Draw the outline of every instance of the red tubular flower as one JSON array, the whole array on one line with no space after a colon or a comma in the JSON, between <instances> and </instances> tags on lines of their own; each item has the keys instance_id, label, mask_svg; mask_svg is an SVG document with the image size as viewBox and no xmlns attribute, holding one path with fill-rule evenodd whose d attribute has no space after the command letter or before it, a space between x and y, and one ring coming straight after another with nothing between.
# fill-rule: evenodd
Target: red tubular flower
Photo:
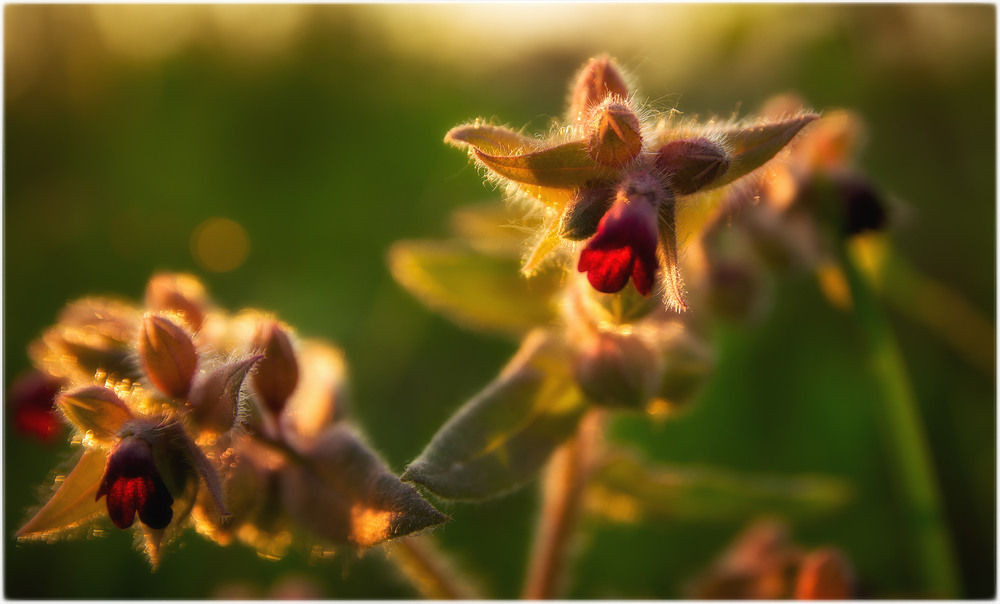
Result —
<instances>
[{"instance_id":1,"label":"red tubular flower","mask_svg":"<svg viewBox=\"0 0 1000 604\"><path fill-rule=\"evenodd\" d=\"M168 491L154 463L151 445L145 440L132 435L121 440L108 458L108 462L96 496L98 500L107 494L107 507L109 515L115 525L122 529L132 526L137 512L141 522L154 529L166 528L172 518L173 498Z\"/></svg>"},{"instance_id":2,"label":"red tubular flower","mask_svg":"<svg viewBox=\"0 0 1000 604\"><path fill-rule=\"evenodd\" d=\"M612 207L599 223L596 233L581 253L577 268L581 272L586 272L590 283L597 290L604 293L615 293L624 288L630 277L638 292L644 296L650 293L659 264L656 252L658 241L656 208L644 199L629 200L620 195Z\"/></svg>"}]
</instances>

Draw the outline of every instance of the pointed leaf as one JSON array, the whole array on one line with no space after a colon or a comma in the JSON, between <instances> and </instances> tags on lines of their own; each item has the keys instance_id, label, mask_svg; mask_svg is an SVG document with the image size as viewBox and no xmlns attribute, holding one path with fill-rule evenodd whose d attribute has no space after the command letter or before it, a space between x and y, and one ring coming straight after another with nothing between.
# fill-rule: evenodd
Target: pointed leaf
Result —
<instances>
[{"instance_id":1,"label":"pointed leaf","mask_svg":"<svg viewBox=\"0 0 1000 604\"><path fill-rule=\"evenodd\" d=\"M554 249L562 242L560 221L557 219L551 221L547 228L543 230L542 234L521 266L521 273L526 277L534 275L539 267Z\"/></svg>"},{"instance_id":2,"label":"pointed leaf","mask_svg":"<svg viewBox=\"0 0 1000 604\"><path fill-rule=\"evenodd\" d=\"M529 335L516 356L493 382L460 409L438 432L424 451L406 470L402 478L421 484L439 496L454 499L479 500L497 496L522 485L536 475L556 448L572 436L586 407L582 396L568 372L569 364L566 353L550 334L540 330Z\"/></svg>"},{"instance_id":3,"label":"pointed leaf","mask_svg":"<svg viewBox=\"0 0 1000 604\"><path fill-rule=\"evenodd\" d=\"M404 484L388 470L384 463L342 423L330 427L311 444L309 449L302 452L306 463L293 463L279 475L283 502L290 515L306 529L331 542L367 547L445 522L448 518L433 508L410 486Z\"/></svg>"},{"instance_id":4,"label":"pointed leaf","mask_svg":"<svg viewBox=\"0 0 1000 604\"><path fill-rule=\"evenodd\" d=\"M600 165L589 155L587 141L571 141L540 150L516 155L502 155L492 154L476 150L474 154L485 166L498 175L519 184L568 189L579 187L590 181L613 178L617 172L613 169Z\"/></svg>"},{"instance_id":5,"label":"pointed leaf","mask_svg":"<svg viewBox=\"0 0 1000 604\"><path fill-rule=\"evenodd\" d=\"M17 539L50 539L61 533L78 527L87 521L102 514L105 509L105 502L96 500L96 495L100 481L105 469L107 459L103 450L87 448L71 471L65 478L50 498L42 507L17 533Z\"/></svg>"},{"instance_id":6,"label":"pointed leaf","mask_svg":"<svg viewBox=\"0 0 1000 604\"><path fill-rule=\"evenodd\" d=\"M721 177L710 184L709 188L717 187L732 182L762 166L784 148L802 128L818 118L816 114L804 114L795 117L773 122L767 122L734 128L724 132L723 137L730 151L730 164L728 169Z\"/></svg>"},{"instance_id":7,"label":"pointed leaf","mask_svg":"<svg viewBox=\"0 0 1000 604\"><path fill-rule=\"evenodd\" d=\"M56 403L69 421L83 434L89 434L97 443L110 444L114 442L124 423L133 417L132 413L121 399L110 389L95 385L88 385L66 392L59 396Z\"/></svg>"},{"instance_id":8,"label":"pointed leaf","mask_svg":"<svg viewBox=\"0 0 1000 604\"><path fill-rule=\"evenodd\" d=\"M763 513L773 513L790 516L814 515L831 511L846 502L850 493L848 486L840 480L829 477L806 475L789 476L747 475L717 468L687 468L650 463L630 451L620 450L609 454L605 463L594 475L588 495L591 512L612 520L634 522L646 519L660 519L688 521L717 521Z\"/></svg>"},{"instance_id":9,"label":"pointed leaf","mask_svg":"<svg viewBox=\"0 0 1000 604\"><path fill-rule=\"evenodd\" d=\"M505 127L477 123L463 125L452 128L445 136L445 142L456 146L467 145L476 150L495 155L509 155L521 152L527 149L535 148L540 144L538 140L524 135Z\"/></svg>"},{"instance_id":10,"label":"pointed leaf","mask_svg":"<svg viewBox=\"0 0 1000 604\"><path fill-rule=\"evenodd\" d=\"M476 251L463 242L429 242L405 241L396 243L390 250L389 261L391 271L396 280L426 305L466 327L516 335L521 334L536 326L549 324L555 314L551 299L558 287L558 275L552 273L525 280L518 272L518 258L512 255L488 255Z\"/></svg>"}]
</instances>

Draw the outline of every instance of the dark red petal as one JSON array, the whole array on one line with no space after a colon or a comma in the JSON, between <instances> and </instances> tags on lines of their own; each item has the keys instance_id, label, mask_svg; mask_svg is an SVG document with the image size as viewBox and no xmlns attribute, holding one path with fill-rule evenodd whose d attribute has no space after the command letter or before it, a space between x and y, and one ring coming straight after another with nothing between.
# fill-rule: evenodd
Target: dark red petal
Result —
<instances>
[{"instance_id":1,"label":"dark red petal","mask_svg":"<svg viewBox=\"0 0 1000 604\"><path fill-rule=\"evenodd\" d=\"M135 478L121 478L112 482L107 493L107 507L109 515L115 525L122 529L132 526L137 510L144 504L149 487L146 479L137 477Z\"/></svg>"},{"instance_id":2,"label":"dark red petal","mask_svg":"<svg viewBox=\"0 0 1000 604\"><path fill-rule=\"evenodd\" d=\"M137 513L144 524L156 529L167 527L171 519L173 499L155 466L149 443L136 437L127 437L121 441L109 457L107 466L97 492L96 500L106 495L109 516L117 527L124 529L133 525Z\"/></svg>"},{"instance_id":3,"label":"dark red petal","mask_svg":"<svg viewBox=\"0 0 1000 604\"><path fill-rule=\"evenodd\" d=\"M632 203L618 201L601 220L597 232L582 251L578 263L578 271L587 272L589 281L595 289L604 293L614 293L623 289L631 276L636 288L642 295L649 295L659 264L656 254L658 240L656 211L643 201Z\"/></svg>"},{"instance_id":4,"label":"dark red petal","mask_svg":"<svg viewBox=\"0 0 1000 604\"><path fill-rule=\"evenodd\" d=\"M595 289L604 293L616 293L625 287L632 271L632 256L630 248L625 247L608 250L595 249L588 246L581 253L577 269L581 272L587 272L588 280Z\"/></svg>"}]
</instances>

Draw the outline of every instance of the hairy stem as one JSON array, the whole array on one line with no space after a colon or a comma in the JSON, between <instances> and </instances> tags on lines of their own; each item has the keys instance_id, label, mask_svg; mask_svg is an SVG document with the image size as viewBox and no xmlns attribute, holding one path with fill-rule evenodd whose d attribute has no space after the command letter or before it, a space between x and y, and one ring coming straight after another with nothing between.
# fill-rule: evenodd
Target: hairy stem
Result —
<instances>
[{"instance_id":1,"label":"hairy stem","mask_svg":"<svg viewBox=\"0 0 1000 604\"><path fill-rule=\"evenodd\" d=\"M594 451L602 432L603 422L603 411L591 410L583 417L575 437L556 451L549 463L543 480L542 505L535 532L535 537L522 596L526 599L549 599L559 597L562 589L584 488L593 466Z\"/></svg>"},{"instance_id":2,"label":"hairy stem","mask_svg":"<svg viewBox=\"0 0 1000 604\"><path fill-rule=\"evenodd\" d=\"M905 524L914 531L915 551L919 565L918 575L923 578L929 596L950 598L958 596L959 586L953 550L943 512L937 481L916 402L897 343L870 284L859 269L844 240L840 240L837 246L838 258L850 289L856 314L868 340L869 358L880 389L889 451L905 507L902 511Z\"/></svg>"},{"instance_id":3,"label":"hairy stem","mask_svg":"<svg viewBox=\"0 0 1000 604\"><path fill-rule=\"evenodd\" d=\"M451 561L447 559L429 536L407 536L386 544L386 550L401 572L425 598L435 600L458 599L483 599L471 586L470 582L462 578Z\"/></svg>"}]
</instances>

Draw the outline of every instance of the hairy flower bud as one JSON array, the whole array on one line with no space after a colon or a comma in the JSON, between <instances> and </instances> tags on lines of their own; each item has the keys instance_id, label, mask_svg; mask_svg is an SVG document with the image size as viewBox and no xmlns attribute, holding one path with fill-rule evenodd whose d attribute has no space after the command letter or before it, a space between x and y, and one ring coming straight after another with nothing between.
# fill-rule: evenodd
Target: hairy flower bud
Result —
<instances>
[{"instance_id":1,"label":"hairy flower bud","mask_svg":"<svg viewBox=\"0 0 1000 604\"><path fill-rule=\"evenodd\" d=\"M642 150L642 138L640 122L637 116L627 105L617 102L608 102L595 109L589 130L588 152L597 163L612 167L620 167L636 158Z\"/></svg>"},{"instance_id":2,"label":"hairy flower bud","mask_svg":"<svg viewBox=\"0 0 1000 604\"><path fill-rule=\"evenodd\" d=\"M274 320L268 319L260 324L253 340L253 347L263 355L252 378L252 382L257 392L262 398L265 405L275 414L279 414L298 383L299 369L294 348L286 330Z\"/></svg>"},{"instance_id":3,"label":"hairy flower bud","mask_svg":"<svg viewBox=\"0 0 1000 604\"><path fill-rule=\"evenodd\" d=\"M594 235L600 221L610 208L615 197L615 192L611 187L603 185L586 186L577 191L573 199L569 202L561 220L560 236L575 241L586 239Z\"/></svg>"},{"instance_id":4,"label":"hairy flower bud","mask_svg":"<svg viewBox=\"0 0 1000 604\"><path fill-rule=\"evenodd\" d=\"M145 294L145 302L148 309L154 311L168 311L177 313L183 317L193 331L198 331L202 325L207 308L207 295L203 286L195 277L186 274L166 273L160 273L152 277L148 283Z\"/></svg>"},{"instance_id":5,"label":"hairy flower bud","mask_svg":"<svg viewBox=\"0 0 1000 604\"><path fill-rule=\"evenodd\" d=\"M153 529L164 529L171 521L173 514L172 508L173 500L154 462L154 457L151 444L145 439L135 436L126 436L114 448L108 458L107 465L96 495L96 499L106 496L108 514L115 525L122 529L132 526L137 512L141 522Z\"/></svg>"},{"instance_id":6,"label":"hairy flower bud","mask_svg":"<svg viewBox=\"0 0 1000 604\"><path fill-rule=\"evenodd\" d=\"M845 600L853 598L853 574L848 562L842 553L835 549L828 548L811 552L805 556L801 563L795 586L794 598L800 600Z\"/></svg>"},{"instance_id":7,"label":"hairy flower bud","mask_svg":"<svg viewBox=\"0 0 1000 604\"><path fill-rule=\"evenodd\" d=\"M239 405L239 393L246 376L261 359L261 354L251 357L226 363L215 368L210 372L200 375L195 380L188 398L193 417L200 427L217 432L226 432L233 427Z\"/></svg>"},{"instance_id":8,"label":"hairy flower bud","mask_svg":"<svg viewBox=\"0 0 1000 604\"><path fill-rule=\"evenodd\" d=\"M197 352L189 335L181 328L162 315L148 314L143 319L139 335L138 352L143 369L153 385L168 396L179 398L187 394L197 365Z\"/></svg>"},{"instance_id":9,"label":"hairy flower bud","mask_svg":"<svg viewBox=\"0 0 1000 604\"><path fill-rule=\"evenodd\" d=\"M611 333L599 333L578 351L573 364L573 371L583 393L595 403L608 406L641 409L645 406L653 391L658 373L658 360L654 351L636 336Z\"/></svg>"},{"instance_id":10,"label":"hairy flower bud","mask_svg":"<svg viewBox=\"0 0 1000 604\"><path fill-rule=\"evenodd\" d=\"M679 194L690 194L702 189L718 179L727 171L730 163L728 155L722 146L705 138L692 138L669 141L656 152L655 164L668 178L674 191Z\"/></svg>"},{"instance_id":11,"label":"hairy flower bud","mask_svg":"<svg viewBox=\"0 0 1000 604\"><path fill-rule=\"evenodd\" d=\"M589 61L579 73L571 90L569 102L568 119L572 121L581 122L586 120L588 110L605 100L611 94L623 99L628 96L628 87L621 72L612 60L606 56L600 56Z\"/></svg>"}]
</instances>

